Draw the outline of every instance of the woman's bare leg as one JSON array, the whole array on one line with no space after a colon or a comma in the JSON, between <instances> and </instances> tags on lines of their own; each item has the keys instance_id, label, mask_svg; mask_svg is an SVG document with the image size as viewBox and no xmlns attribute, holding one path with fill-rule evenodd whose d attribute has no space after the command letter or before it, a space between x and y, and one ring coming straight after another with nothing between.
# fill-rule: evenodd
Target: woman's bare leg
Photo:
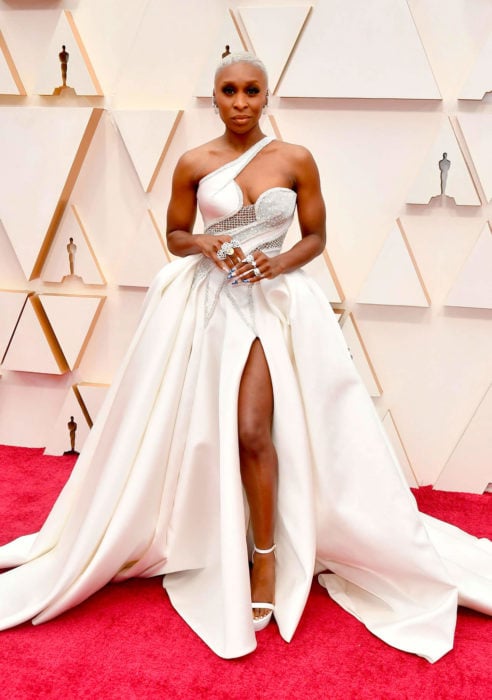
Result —
<instances>
[{"instance_id":1,"label":"woman's bare leg","mask_svg":"<svg viewBox=\"0 0 492 700\"><path fill-rule=\"evenodd\" d=\"M252 344L240 384L238 402L238 423L241 475L248 502L255 545L260 549L269 549L274 543L274 536L277 494L278 468L277 457L271 436L271 431L273 412L273 391L267 360L258 338ZM274 602L275 574L275 554L255 554L251 577L252 602ZM265 609L255 609L252 614L257 618L264 617L269 611Z\"/></svg>"}]
</instances>

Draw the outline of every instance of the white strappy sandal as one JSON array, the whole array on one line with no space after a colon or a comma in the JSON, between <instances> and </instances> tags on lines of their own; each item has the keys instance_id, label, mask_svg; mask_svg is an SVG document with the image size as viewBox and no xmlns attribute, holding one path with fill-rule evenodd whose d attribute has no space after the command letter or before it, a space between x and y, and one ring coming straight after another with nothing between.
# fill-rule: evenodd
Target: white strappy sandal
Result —
<instances>
[{"instance_id":1,"label":"white strappy sandal","mask_svg":"<svg viewBox=\"0 0 492 700\"><path fill-rule=\"evenodd\" d=\"M270 611L267 615L257 619L253 618L253 624L255 632L257 632L265 628L269 623L272 617L275 606L274 604L265 602L252 602L252 609L266 609ZM252 563L254 560L254 553L263 554L269 554L275 551L276 547L275 543L270 549L259 549L254 544L252 556Z\"/></svg>"}]
</instances>

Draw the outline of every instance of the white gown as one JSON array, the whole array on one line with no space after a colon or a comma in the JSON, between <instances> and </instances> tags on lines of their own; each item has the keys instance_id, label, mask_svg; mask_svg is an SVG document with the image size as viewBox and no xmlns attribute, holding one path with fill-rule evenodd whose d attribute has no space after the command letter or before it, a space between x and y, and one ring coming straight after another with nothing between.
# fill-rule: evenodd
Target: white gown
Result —
<instances>
[{"instance_id":1,"label":"white gown","mask_svg":"<svg viewBox=\"0 0 492 700\"><path fill-rule=\"evenodd\" d=\"M39 533L23 537L0 548L0 568L15 567L0 576L0 630L28 620L43 623L77 604L111 580L164 575L164 585L176 610L216 653L227 658L248 654L256 645L251 609L246 531L248 515L240 477L237 434L237 400L240 378L254 338L261 338L275 392L273 435L279 459L276 607L275 616L282 637L289 642L295 632L315 573L330 569L319 577L331 596L385 642L434 662L452 648L457 602L492 615L492 543L419 513L368 395L357 374L332 310L318 286L300 270L254 285L231 285L224 273L198 254L168 264L152 283L135 336L71 476ZM244 207L235 177L271 138L266 137L237 159L202 178L197 197L208 233L229 232L247 253L258 247L273 255L279 251L295 210L295 192L279 186L265 191L254 205Z\"/></svg>"}]
</instances>

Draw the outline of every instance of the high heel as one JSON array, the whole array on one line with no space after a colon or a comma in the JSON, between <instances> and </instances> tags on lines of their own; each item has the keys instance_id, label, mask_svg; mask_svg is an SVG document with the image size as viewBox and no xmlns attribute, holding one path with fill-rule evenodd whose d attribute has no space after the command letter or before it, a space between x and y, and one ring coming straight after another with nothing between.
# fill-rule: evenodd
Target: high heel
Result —
<instances>
[{"instance_id":1,"label":"high heel","mask_svg":"<svg viewBox=\"0 0 492 700\"><path fill-rule=\"evenodd\" d=\"M255 632L257 632L265 628L269 623L272 617L275 608L275 604L264 602L252 602L252 609L266 609L271 611L265 615L259 618L253 618L253 624ZM270 549L259 549L254 544L252 556L252 564L254 561L254 557L255 553L262 554L269 554L275 551L276 547L275 543Z\"/></svg>"}]
</instances>

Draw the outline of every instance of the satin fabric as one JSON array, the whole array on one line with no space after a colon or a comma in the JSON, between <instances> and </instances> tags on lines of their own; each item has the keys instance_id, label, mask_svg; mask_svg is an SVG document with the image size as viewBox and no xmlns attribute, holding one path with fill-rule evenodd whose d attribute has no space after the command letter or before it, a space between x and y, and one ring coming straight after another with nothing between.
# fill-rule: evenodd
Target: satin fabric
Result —
<instances>
[{"instance_id":1,"label":"satin fabric","mask_svg":"<svg viewBox=\"0 0 492 700\"><path fill-rule=\"evenodd\" d=\"M253 340L258 337L264 347L274 391L273 437L279 457L276 606L275 617L282 637L290 642L303 610L314 573L323 572L319 579L333 598L387 643L435 662L452 647L457 601L492 615L492 543L419 513L367 393L357 374L332 309L315 283L301 269L254 285L231 285L224 273L198 254L168 264L156 277L147 296L139 326L71 476L39 533L21 538L0 548L0 567L16 567L0 576L0 627L4 629L32 618L35 624L45 622L82 601L111 580L164 574L164 585L176 610L216 653L227 658L245 655L256 647L251 610L247 541L248 511L240 479L237 430L237 396L242 373ZM278 252L295 210L295 193L282 187L266 190L255 204L245 208L235 178L271 139L264 139L240 157L209 175L199 184L198 201L208 231L230 233L247 253L258 247L273 255Z\"/></svg>"}]
</instances>

